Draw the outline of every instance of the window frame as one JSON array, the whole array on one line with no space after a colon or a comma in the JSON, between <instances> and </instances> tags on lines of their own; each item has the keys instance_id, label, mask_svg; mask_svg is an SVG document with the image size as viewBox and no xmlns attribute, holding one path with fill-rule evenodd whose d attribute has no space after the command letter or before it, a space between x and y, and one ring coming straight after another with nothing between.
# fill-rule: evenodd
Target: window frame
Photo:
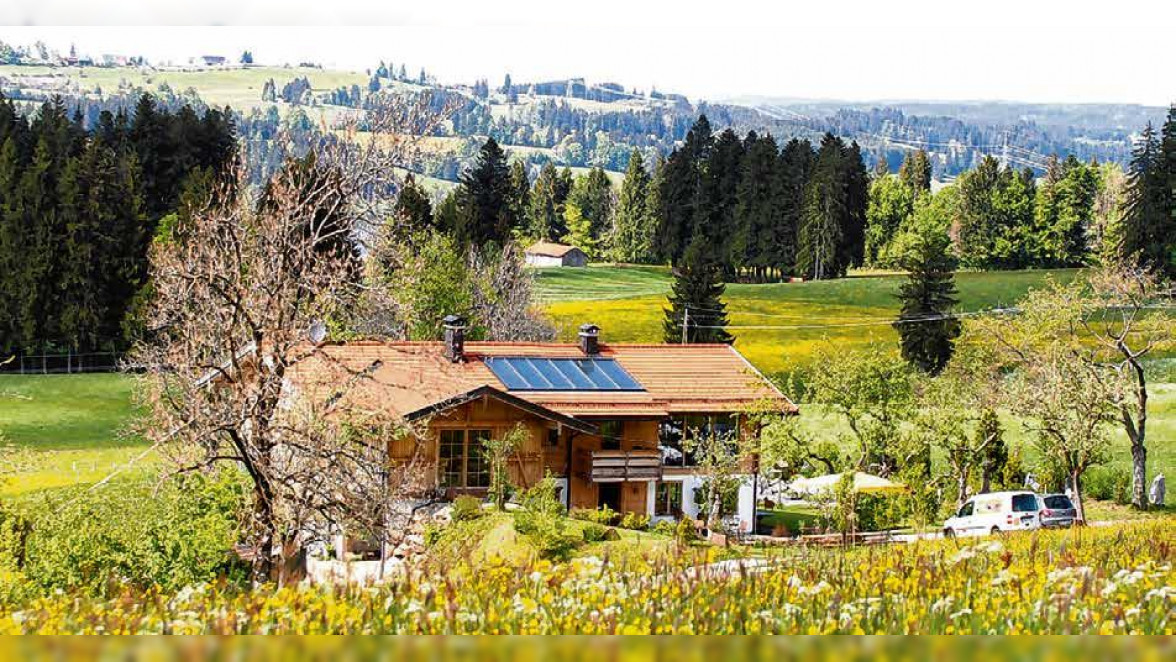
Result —
<instances>
[{"instance_id":1,"label":"window frame","mask_svg":"<svg viewBox=\"0 0 1176 662\"><path fill-rule=\"evenodd\" d=\"M484 452L483 441L493 438L493 429L483 427L472 427L470 428L444 428L439 431L437 454L437 480L440 487L459 490L488 489L490 482L490 468ZM460 443L454 443L453 435L460 436ZM456 454L447 454L452 448L461 451ZM457 482L451 482L453 476L458 476ZM471 477L474 477L476 484L471 484ZM452 436L447 441L446 436ZM458 470L452 471L453 466Z\"/></svg>"},{"instance_id":2,"label":"window frame","mask_svg":"<svg viewBox=\"0 0 1176 662\"><path fill-rule=\"evenodd\" d=\"M684 483L680 481L658 481L655 487L653 516L661 517L665 516L672 517L678 517L683 511ZM671 488L676 488L676 498L671 492ZM674 503L676 500L676 508Z\"/></svg>"}]
</instances>

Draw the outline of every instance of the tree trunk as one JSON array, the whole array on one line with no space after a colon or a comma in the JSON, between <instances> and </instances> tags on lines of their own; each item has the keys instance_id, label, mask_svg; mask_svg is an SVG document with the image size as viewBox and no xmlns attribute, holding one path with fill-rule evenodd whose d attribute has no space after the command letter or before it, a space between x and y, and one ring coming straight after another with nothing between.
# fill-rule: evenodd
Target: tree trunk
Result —
<instances>
[{"instance_id":1,"label":"tree trunk","mask_svg":"<svg viewBox=\"0 0 1176 662\"><path fill-rule=\"evenodd\" d=\"M257 536L251 566L252 580L256 585L275 580L274 572L273 555L276 531L271 497L262 486L258 485L254 487L253 506L253 513L254 525Z\"/></svg>"},{"instance_id":2,"label":"tree trunk","mask_svg":"<svg viewBox=\"0 0 1176 662\"><path fill-rule=\"evenodd\" d=\"M967 488L968 476L966 471L960 471L957 480L957 501L956 506L957 510L962 507L967 498Z\"/></svg>"},{"instance_id":3,"label":"tree trunk","mask_svg":"<svg viewBox=\"0 0 1176 662\"><path fill-rule=\"evenodd\" d=\"M1079 480L1080 476L1080 472L1074 469L1071 473L1071 483L1073 490L1073 501L1076 511L1076 523L1083 526L1086 522L1083 500L1081 494L1081 489Z\"/></svg>"},{"instance_id":4,"label":"tree trunk","mask_svg":"<svg viewBox=\"0 0 1176 662\"><path fill-rule=\"evenodd\" d=\"M1147 450L1145 445L1141 443L1132 443L1131 447L1132 463L1132 504L1136 509L1144 510L1148 509L1148 500L1146 490L1146 470Z\"/></svg>"}]
</instances>

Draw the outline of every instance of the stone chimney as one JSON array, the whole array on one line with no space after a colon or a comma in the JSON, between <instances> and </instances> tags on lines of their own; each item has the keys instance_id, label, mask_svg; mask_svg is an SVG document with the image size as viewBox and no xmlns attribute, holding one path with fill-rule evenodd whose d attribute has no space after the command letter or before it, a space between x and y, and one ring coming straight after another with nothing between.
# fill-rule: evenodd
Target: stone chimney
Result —
<instances>
[{"instance_id":1,"label":"stone chimney","mask_svg":"<svg viewBox=\"0 0 1176 662\"><path fill-rule=\"evenodd\" d=\"M599 353L599 345L598 341L600 328L593 324L588 323L580 326L578 335L579 345L582 352L586 355L595 355Z\"/></svg>"},{"instance_id":2,"label":"stone chimney","mask_svg":"<svg viewBox=\"0 0 1176 662\"><path fill-rule=\"evenodd\" d=\"M465 321L462 317L455 315L450 315L443 318L444 342L444 349L445 355L451 362L456 363L464 361L464 343Z\"/></svg>"}]
</instances>

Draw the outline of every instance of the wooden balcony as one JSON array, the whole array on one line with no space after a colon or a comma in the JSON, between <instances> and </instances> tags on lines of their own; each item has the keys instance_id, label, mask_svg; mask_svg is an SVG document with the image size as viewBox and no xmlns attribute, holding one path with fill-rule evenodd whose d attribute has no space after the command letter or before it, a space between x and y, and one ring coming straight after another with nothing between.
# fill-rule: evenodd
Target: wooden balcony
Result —
<instances>
[{"instance_id":1,"label":"wooden balcony","mask_svg":"<svg viewBox=\"0 0 1176 662\"><path fill-rule=\"evenodd\" d=\"M647 481L661 480L662 474L662 464L660 452L656 450L600 450L591 452L591 463L590 480L597 483L616 482Z\"/></svg>"}]
</instances>

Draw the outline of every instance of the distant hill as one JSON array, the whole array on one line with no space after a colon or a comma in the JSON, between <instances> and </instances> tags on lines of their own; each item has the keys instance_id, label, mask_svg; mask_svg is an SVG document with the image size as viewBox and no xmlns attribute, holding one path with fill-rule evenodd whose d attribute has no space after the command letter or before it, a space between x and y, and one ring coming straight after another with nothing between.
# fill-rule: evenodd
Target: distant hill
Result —
<instances>
[{"instance_id":1,"label":"distant hill","mask_svg":"<svg viewBox=\"0 0 1176 662\"><path fill-rule=\"evenodd\" d=\"M365 72L332 71L314 67L212 66L157 68L146 66L108 66L100 67L0 65L0 92L31 107L57 93L79 105L91 120L103 109L128 106L139 93L152 92L171 104L231 105L239 114L238 126L246 139L260 145L283 123L310 132L332 126L341 116L364 112L375 95L431 91L439 102L459 106L444 130L430 139L428 152L411 169L436 180L454 181L486 136L494 136L512 156L538 167L547 161L576 168L601 167L619 177L635 147L648 161L671 152L700 113L706 113L715 127L771 133L782 143L791 138L817 140L826 130L862 144L870 165L883 158L895 170L907 151L923 147L931 153L936 177L945 180L976 164L983 155L994 154L1013 166L1041 169L1050 154L1125 163L1129 158L1133 136L1147 121L1160 122L1166 109L1122 104L1033 104L1012 102L824 101L746 96L721 102L694 101L677 94L629 89L616 82L593 83L579 78L491 85L485 80L465 85L440 85L425 75L409 77L389 71ZM283 154L267 152L254 156L262 173Z\"/></svg>"}]
</instances>

